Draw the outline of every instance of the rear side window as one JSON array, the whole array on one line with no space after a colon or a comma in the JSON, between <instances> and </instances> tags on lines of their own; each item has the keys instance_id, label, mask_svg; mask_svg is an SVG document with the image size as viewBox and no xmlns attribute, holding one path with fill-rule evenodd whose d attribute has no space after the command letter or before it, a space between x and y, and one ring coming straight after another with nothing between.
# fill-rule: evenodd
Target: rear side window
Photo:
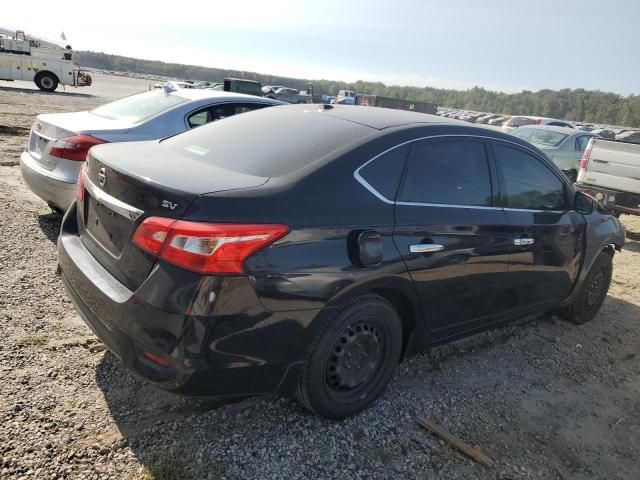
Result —
<instances>
[{"instance_id":1,"label":"rear side window","mask_svg":"<svg viewBox=\"0 0 640 480\"><path fill-rule=\"evenodd\" d=\"M490 175L484 142L461 139L448 139L446 140L425 140L412 143L407 165L407 171L399 200L405 202L478 206L491 206L492 200Z\"/></svg>"},{"instance_id":2,"label":"rear side window","mask_svg":"<svg viewBox=\"0 0 640 480\"><path fill-rule=\"evenodd\" d=\"M495 143L494 147L495 159L501 171L504 182L506 203L505 207L519 209L544 210L563 210L566 206L563 182L539 159L518 149Z\"/></svg>"},{"instance_id":3,"label":"rear side window","mask_svg":"<svg viewBox=\"0 0 640 480\"><path fill-rule=\"evenodd\" d=\"M406 157L409 149L408 144L389 151L377 157L358 170L358 173L371 187L388 200L394 201L400 183Z\"/></svg>"}]
</instances>

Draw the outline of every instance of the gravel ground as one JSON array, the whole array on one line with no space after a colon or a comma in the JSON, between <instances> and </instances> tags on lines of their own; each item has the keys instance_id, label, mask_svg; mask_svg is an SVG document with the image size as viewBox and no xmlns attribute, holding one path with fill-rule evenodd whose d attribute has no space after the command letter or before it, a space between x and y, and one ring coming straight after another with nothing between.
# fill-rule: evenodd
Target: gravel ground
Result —
<instances>
[{"instance_id":1,"label":"gravel ground","mask_svg":"<svg viewBox=\"0 0 640 480\"><path fill-rule=\"evenodd\" d=\"M83 93L53 95L0 86L0 393L0 479L187 479L192 478L263 479L357 478L534 479L640 479L640 348L638 270L640 266L640 218L622 217L628 229L628 246L616 256L612 288L599 316L590 324L576 327L554 317L530 319L409 358L402 365L383 398L363 414L337 423L314 418L294 401L282 399L251 399L233 403L173 396L132 377L96 339L74 311L56 274L55 240L61 220L23 185L16 162L36 113L85 109L104 101L108 94L99 97ZM490 470L474 463L417 426L413 420L418 414L429 418L494 459L497 464Z\"/></svg>"}]
</instances>

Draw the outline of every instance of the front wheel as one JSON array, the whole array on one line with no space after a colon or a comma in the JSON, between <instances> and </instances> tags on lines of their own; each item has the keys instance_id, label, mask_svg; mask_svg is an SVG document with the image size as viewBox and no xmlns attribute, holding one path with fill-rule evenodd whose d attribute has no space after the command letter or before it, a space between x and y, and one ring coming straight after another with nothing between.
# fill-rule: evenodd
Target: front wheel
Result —
<instances>
[{"instance_id":1,"label":"front wheel","mask_svg":"<svg viewBox=\"0 0 640 480\"><path fill-rule=\"evenodd\" d=\"M58 85L59 81L57 77L53 73L47 72L42 72L35 76L34 81L37 87L42 91L51 92L55 91Z\"/></svg>"},{"instance_id":2,"label":"front wheel","mask_svg":"<svg viewBox=\"0 0 640 480\"><path fill-rule=\"evenodd\" d=\"M612 254L604 251L599 254L587 275L583 284L572 304L561 311L561 315L571 321L578 324L583 324L592 320L596 315L604 302L610 285L612 274Z\"/></svg>"},{"instance_id":3,"label":"front wheel","mask_svg":"<svg viewBox=\"0 0 640 480\"><path fill-rule=\"evenodd\" d=\"M402 344L402 327L400 319L396 311L390 303L377 295L368 294L356 297L341 307L319 332L313 342L300 378L297 390L297 397L303 405L316 414L329 419L341 419L355 414L365 409L382 393L394 373L400 357Z\"/></svg>"}]
</instances>

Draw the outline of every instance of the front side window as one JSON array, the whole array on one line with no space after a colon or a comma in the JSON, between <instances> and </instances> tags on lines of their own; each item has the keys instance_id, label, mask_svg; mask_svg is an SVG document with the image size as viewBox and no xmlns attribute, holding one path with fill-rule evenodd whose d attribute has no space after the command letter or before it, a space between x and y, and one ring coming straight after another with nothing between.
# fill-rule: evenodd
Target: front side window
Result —
<instances>
[{"instance_id":1,"label":"front side window","mask_svg":"<svg viewBox=\"0 0 640 480\"><path fill-rule=\"evenodd\" d=\"M484 142L462 139L447 139L445 140L425 140L413 142L407 164L407 172L399 198L403 202L473 206L492 206L492 199L490 175Z\"/></svg>"},{"instance_id":2,"label":"front side window","mask_svg":"<svg viewBox=\"0 0 640 480\"><path fill-rule=\"evenodd\" d=\"M566 206L563 182L539 159L519 149L496 143L494 147L495 159L502 173L505 191L503 195L506 200L506 208L541 210L563 210Z\"/></svg>"}]
</instances>

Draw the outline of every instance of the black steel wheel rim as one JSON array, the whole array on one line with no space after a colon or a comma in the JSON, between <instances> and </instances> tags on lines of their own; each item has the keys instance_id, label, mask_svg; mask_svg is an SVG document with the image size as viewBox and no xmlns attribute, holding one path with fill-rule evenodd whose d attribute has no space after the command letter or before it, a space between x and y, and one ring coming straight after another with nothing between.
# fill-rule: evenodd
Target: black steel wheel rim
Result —
<instances>
[{"instance_id":1,"label":"black steel wheel rim","mask_svg":"<svg viewBox=\"0 0 640 480\"><path fill-rule=\"evenodd\" d=\"M591 310L599 304L602 299L604 291L605 285L605 274L604 269L600 269L595 273L591 279L587 288L585 299L585 306L587 310Z\"/></svg>"},{"instance_id":2,"label":"black steel wheel rim","mask_svg":"<svg viewBox=\"0 0 640 480\"><path fill-rule=\"evenodd\" d=\"M50 77L44 76L41 81L43 86L46 88L51 88L53 85L53 81Z\"/></svg>"},{"instance_id":3,"label":"black steel wheel rim","mask_svg":"<svg viewBox=\"0 0 640 480\"><path fill-rule=\"evenodd\" d=\"M329 394L338 400L347 400L351 397L358 397L363 388L367 386L380 369L388 350L384 332L372 321L357 321L347 326L337 337L330 351L326 362L324 379L326 388Z\"/></svg>"}]
</instances>

